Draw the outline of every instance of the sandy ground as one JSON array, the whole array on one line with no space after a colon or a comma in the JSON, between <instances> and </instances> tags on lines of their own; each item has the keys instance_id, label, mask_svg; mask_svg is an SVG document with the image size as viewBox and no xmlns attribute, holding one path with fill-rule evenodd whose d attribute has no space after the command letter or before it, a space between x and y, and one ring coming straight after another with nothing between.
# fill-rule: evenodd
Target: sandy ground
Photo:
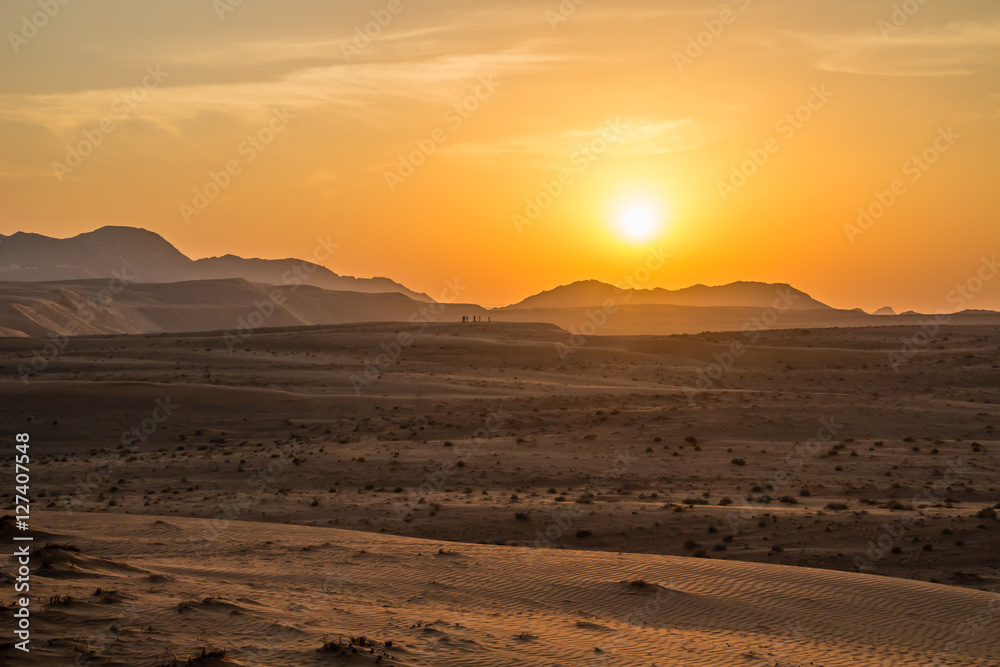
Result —
<instances>
[{"instance_id":1,"label":"sandy ground","mask_svg":"<svg viewBox=\"0 0 1000 667\"><path fill-rule=\"evenodd\" d=\"M192 664L231 665L683 665L714 667L766 665L996 665L1000 652L1000 602L995 595L960 588L895 579L773 565L659 556L463 545L331 529L233 521L201 549L185 543L185 537L205 531L209 521L167 517L122 516L111 522L106 515L42 512L34 519L60 546L38 552L37 594L53 598L36 619L36 633L48 639L22 665L117 665Z\"/></svg>"},{"instance_id":2,"label":"sandy ground","mask_svg":"<svg viewBox=\"0 0 1000 667\"><path fill-rule=\"evenodd\" d=\"M268 623L289 624L302 633L267 664L355 664L315 653L323 635L359 633L395 643L388 664L582 664L601 648L610 664L926 664L951 641L961 644L942 664L996 664L996 617L973 625L1000 590L1000 443L993 429L1000 415L1000 333L993 327L944 327L909 360L897 353L919 330L907 327L775 331L689 336L576 338L550 325L357 325L254 332L230 350L221 334L78 338L57 342L55 358L36 358L45 340L0 340L3 376L17 379L19 364L38 370L30 379L0 381L0 412L12 431L29 431L33 442L32 494L43 524L86 556L167 574L175 580L142 584L145 573L115 570L108 584L40 575L44 595L72 595L111 618L118 607L88 599L86 588L116 586L122 595L148 600L159 615L138 623L170 636L128 635L113 649L136 652L131 662L106 649L91 664L154 664L160 650L185 659L202 646L227 648L232 664L253 664L242 652ZM651 628L627 629L630 602L640 602L662 590L689 602L664 608ZM238 608L195 607L196 613L220 617L180 631L168 628L180 602L216 594ZM71 610L55 609L51 628L100 629L107 619ZM350 594L326 601L322 580L345 575ZM285 618L295 604L322 615L314 620ZM229 618L230 610L256 619L245 626ZM80 561L75 567L107 570L119 567ZM156 538L157 519L177 528ZM650 586L620 584L638 577Z\"/></svg>"}]
</instances>

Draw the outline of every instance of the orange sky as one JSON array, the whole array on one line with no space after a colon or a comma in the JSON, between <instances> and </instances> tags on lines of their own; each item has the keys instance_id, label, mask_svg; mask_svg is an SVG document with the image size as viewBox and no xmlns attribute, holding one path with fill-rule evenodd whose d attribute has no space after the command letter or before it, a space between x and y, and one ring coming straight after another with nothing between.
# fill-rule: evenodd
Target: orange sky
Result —
<instances>
[{"instance_id":1,"label":"orange sky","mask_svg":"<svg viewBox=\"0 0 1000 667\"><path fill-rule=\"evenodd\" d=\"M387 276L435 296L451 278L468 287L461 300L497 305L585 277L615 282L642 265L650 247L661 247L672 259L643 286L679 287L747 280L788 282L837 307L952 310L947 295L1000 249L996 182L1000 167L1000 4L994 0L896 1L918 11L894 14L893 1L741 0L724 6L709 2L510 2L385 0L346 3L297 0L113 0L65 4L19 0L0 4L5 41L0 69L0 232L29 231L67 237L108 223L140 226L158 232L192 258L231 253L263 257L310 257L317 237L330 235L341 247L327 265L339 274ZM645 206L657 214L655 234L637 241L622 233L620 217L628 206ZM1000 309L1000 280L993 280L965 306ZM857 226L859 206L878 213L877 191L890 206L865 229ZM528 198L546 205L530 212Z\"/></svg>"}]
</instances>

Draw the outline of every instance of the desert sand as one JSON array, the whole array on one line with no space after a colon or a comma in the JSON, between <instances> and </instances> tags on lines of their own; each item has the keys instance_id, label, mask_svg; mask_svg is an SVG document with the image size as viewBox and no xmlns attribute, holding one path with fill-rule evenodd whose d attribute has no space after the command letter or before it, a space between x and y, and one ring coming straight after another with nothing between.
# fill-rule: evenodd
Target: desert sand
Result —
<instances>
[{"instance_id":1,"label":"desert sand","mask_svg":"<svg viewBox=\"0 0 1000 667\"><path fill-rule=\"evenodd\" d=\"M21 665L143 665L166 664L243 665L681 665L728 666L777 665L994 665L1000 648L1000 605L995 595L948 586L786 566L646 555L526 549L449 543L333 529L238 521L217 528L212 542L195 548L185 538L205 532L208 521L175 517L119 516L42 512L35 519L58 545L41 551L38 596L53 598L36 622L49 641Z\"/></svg>"},{"instance_id":2,"label":"desert sand","mask_svg":"<svg viewBox=\"0 0 1000 667\"><path fill-rule=\"evenodd\" d=\"M0 382L4 422L33 436L33 496L40 542L73 546L36 556L39 664L73 664L74 655L91 650L94 665L182 664L203 649L227 652L216 664L375 664L400 664L847 665L998 664L1000 561L997 416L1000 335L994 326L947 326L903 364L897 353L916 331L908 327L764 331L751 344L744 333L584 338L549 324L396 323L256 330L232 345L223 333L68 338L31 378ZM5 378L16 378L18 365L32 364L44 339L10 338L0 341ZM346 657L319 651L322 644L364 635L374 643ZM112 641L94 640L113 623L122 633ZM744 351L728 360L735 341L748 343Z\"/></svg>"}]
</instances>

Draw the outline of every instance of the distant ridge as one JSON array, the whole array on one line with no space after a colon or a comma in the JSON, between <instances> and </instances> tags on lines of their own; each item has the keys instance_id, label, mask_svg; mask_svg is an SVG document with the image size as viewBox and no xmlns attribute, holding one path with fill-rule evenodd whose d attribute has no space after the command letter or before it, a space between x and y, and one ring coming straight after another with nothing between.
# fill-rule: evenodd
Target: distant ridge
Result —
<instances>
[{"instance_id":1,"label":"distant ridge","mask_svg":"<svg viewBox=\"0 0 1000 667\"><path fill-rule=\"evenodd\" d=\"M212 279L242 278L250 282L279 285L296 281L329 290L368 293L399 293L419 301L434 301L428 295L411 290L387 278L359 278L339 275L322 266L298 259L248 259L232 255L196 260L192 260L159 235L144 229L124 226L106 226L71 238L59 239L33 233L19 232L4 238L0 244L0 281L25 282L47 282L111 277L124 269L132 273L126 277L133 283L168 283Z\"/></svg>"},{"instance_id":2,"label":"distant ridge","mask_svg":"<svg viewBox=\"0 0 1000 667\"><path fill-rule=\"evenodd\" d=\"M293 327L366 322L404 322L410 327L414 317L424 317L427 305L400 293L367 293L327 290L310 285L273 286L236 278L163 283L136 283L125 286L109 301L101 297L108 288L108 281L103 279L51 282L0 282L0 337L45 337L49 335L106 335L206 331L249 332L258 328ZM458 321L462 315L485 314L483 309L472 305L443 304L438 315L443 321Z\"/></svg>"},{"instance_id":3,"label":"distant ridge","mask_svg":"<svg viewBox=\"0 0 1000 667\"><path fill-rule=\"evenodd\" d=\"M585 280L562 286L540 293L508 307L506 309L599 307L609 299L620 305L660 305L714 307L745 307L768 308L787 299L788 305L783 309L794 310L831 310L831 307L816 300L807 294L786 284L773 284L757 282L737 282L721 286L698 285L678 290L670 290L659 288L634 290L627 297L623 291L613 285L594 280Z\"/></svg>"}]
</instances>

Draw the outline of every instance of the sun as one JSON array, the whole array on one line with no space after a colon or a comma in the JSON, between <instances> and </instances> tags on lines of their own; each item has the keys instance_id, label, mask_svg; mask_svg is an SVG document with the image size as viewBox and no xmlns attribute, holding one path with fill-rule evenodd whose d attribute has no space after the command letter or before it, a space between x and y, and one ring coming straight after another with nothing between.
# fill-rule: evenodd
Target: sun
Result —
<instances>
[{"instance_id":1,"label":"sun","mask_svg":"<svg viewBox=\"0 0 1000 667\"><path fill-rule=\"evenodd\" d=\"M648 201L633 200L621 203L615 212L615 221L621 234L629 241L638 242L647 240L658 232L661 222L661 212L656 205Z\"/></svg>"}]
</instances>

